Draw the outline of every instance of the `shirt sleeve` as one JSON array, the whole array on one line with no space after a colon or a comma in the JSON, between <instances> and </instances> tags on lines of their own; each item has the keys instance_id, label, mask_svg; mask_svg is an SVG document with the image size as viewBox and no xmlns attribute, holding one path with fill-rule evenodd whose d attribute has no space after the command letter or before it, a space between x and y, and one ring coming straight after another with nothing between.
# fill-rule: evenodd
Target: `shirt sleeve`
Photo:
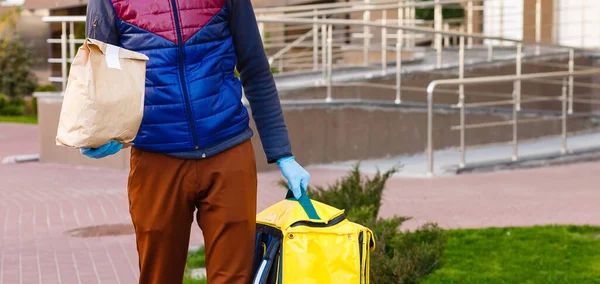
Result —
<instances>
[{"instance_id":1,"label":"shirt sleeve","mask_svg":"<svg viewBox=\"0 0 600 284\"><path fill-rule=\"evenodd\" d=\"M239 72L246 97L249 101L252 114L255 121L268 162L275 163L278 159L292 155L291 146L275 82L265 52L252 5L250 0L228 0L230 7L230 19L229 23L237 59L236 65Z\"/></svg>"},{"instance_id":2,"label":"shirt sleeve","mask_svg":"<svg viewBox=\"0 0 600 284\"><path fill-rule=\"evenodd\" d=\"M86 19L86 37L98 40L110 44L118 46L120 45L120 41L116 23L116 15L111 3L110 0L94 0L92 1L88 1Z\"/></svg>"}]
</instances>

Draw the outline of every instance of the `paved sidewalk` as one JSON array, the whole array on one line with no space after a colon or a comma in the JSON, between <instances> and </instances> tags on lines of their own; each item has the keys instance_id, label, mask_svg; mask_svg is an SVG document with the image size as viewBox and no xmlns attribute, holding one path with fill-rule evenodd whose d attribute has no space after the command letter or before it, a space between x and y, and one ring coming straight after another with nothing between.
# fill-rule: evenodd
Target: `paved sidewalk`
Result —
<instances>
[{"instance_id":1,"label":"paved sidewalk","mask_svg":"<svg viewBox=\"0 0 600 284\"><path fill-rule=\"evenodd\" d=\"M31 154L35 154L39 152L39 134L37 125L12 124L8 123L0 123L0 161L2 161L5 157L13 155Z\"/></svg>"},{"instance_id":2,"label":"paved sidewalk","mask_svg":"<svg viewBox=\"0 0 600 284\"><path fill-rule=\"evenodd\" d=\"M109 224L130 224L126 191L127 171L63 166L48 164L28 163L0 165L0 284L30 283L135 283L138 274L136 249L133 235L85 238L68 236L65 232L77 228ZM406 223L404 229L413 229L428 221L434 221L447 228L501 226L523 226L539 224L600 224L600 207L596 205L600 197L600 162L522 171L424 179L395 177L389 182L381 214L385 216L398 215L415 217ZM36 153L38 133L31 127L0 124L0 156ZM277 171L259 174L259 211L284 197L285 191L275 184L281 177ZM313 177L310 184L330 184L346 172L308 167ZM203 242L198 227L194 225L191 244L196 245Z\"/></svg>"}]
</instances>

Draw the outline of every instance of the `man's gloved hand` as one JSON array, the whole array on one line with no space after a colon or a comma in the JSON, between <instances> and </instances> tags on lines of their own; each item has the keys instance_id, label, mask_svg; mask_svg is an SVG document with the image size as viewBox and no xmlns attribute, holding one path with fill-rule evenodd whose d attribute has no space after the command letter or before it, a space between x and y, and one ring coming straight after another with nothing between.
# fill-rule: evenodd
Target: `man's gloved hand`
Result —
<instances>
[{"instance_id":1,"label":"man's gloved hand","mask_svg":"<svg viewBox=\"0 0 600 284\"><path fill-rule=\"evenodd\" d=\"M80 149L81 154L82 154L90 158L98 159L115 154L120 151L123 147L123 145L117 141L112 141L106 144L105 144L98 148L84 148Z\"/></svg>"},{"instance_id":2,"label":"man's gloved hand","mask_svg":"<svg viewBox=\"0 0 600 284\"><path fill-rule=\"evenodd\" d=\"M277 161L277 164L281 171L283 175L288 181L288 185L290 190L292 191L295 198L298 199L302 196L302 192L306 190L310 179L310 174L301 166L296 162L294 156L282 158Z\"/></svg>"}]
</instances>

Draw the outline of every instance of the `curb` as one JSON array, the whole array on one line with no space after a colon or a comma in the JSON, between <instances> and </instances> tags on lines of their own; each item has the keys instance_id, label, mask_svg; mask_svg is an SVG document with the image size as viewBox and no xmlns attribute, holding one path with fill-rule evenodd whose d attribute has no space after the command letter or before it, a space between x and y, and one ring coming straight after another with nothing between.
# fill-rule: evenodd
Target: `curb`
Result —
<instances>
[{"instance_id":1,"label":"curb","mask_svg":"<svg viewBox=\"0 0 600 284\"><path fill-rule=\"evenodd\" d=\"M10 164L19 163L34 162L38 162L40 158L40 154L33 154L29 155L20 155L8 156L3 159L2 158L1 164Z\"/></svg>"}]
</instances>

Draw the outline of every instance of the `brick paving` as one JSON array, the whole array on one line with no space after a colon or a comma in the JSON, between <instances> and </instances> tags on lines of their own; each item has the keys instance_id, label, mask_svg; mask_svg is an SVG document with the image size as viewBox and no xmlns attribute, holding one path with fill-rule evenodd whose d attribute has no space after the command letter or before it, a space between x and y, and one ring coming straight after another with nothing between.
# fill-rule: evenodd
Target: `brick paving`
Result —
<instances>
[{"instance_id":1,"label":"brick paving","mask_svg":"<svg viewBox=\"0 0 600 284\"><path fill-rule=\"evenodd\" d=\"M33 154L38 153L39 145L39 135L37 125L28 125L4 123L0 123L0 162L5 157L10 155Z\"/></svg>"},{"instance_id":2,"label":"brick paving","mask_svg":"<svg viewBox=\"0 0 600 284\"><path fill-rule=\"evenodd\" d=\"M0 284L30 283L135 283L139 274L134 235L82 238L68 236L67 231L83 227L111 224L130 224L126 193L127 171L64 166L49 164L28 163L0 165ZM596 204L600 197L600 162L512 172L429 179L411 179L396 177L389 182L381 212L383 216L398 215L415 217L404 227L411 230L428 221L434 221L446 228L499 226L522 226L538 224L600 224L600 209ZM0 124L0 156L37 153L37 129L33 126ZM275 183L281 177L278 172L259 173L259 210L281 199L286 192ZM319 169L312 169L312 184L329 184L345 172ZM201 232L194 226L191 245L202 243Z\"/></svg>"}]
</instances>

